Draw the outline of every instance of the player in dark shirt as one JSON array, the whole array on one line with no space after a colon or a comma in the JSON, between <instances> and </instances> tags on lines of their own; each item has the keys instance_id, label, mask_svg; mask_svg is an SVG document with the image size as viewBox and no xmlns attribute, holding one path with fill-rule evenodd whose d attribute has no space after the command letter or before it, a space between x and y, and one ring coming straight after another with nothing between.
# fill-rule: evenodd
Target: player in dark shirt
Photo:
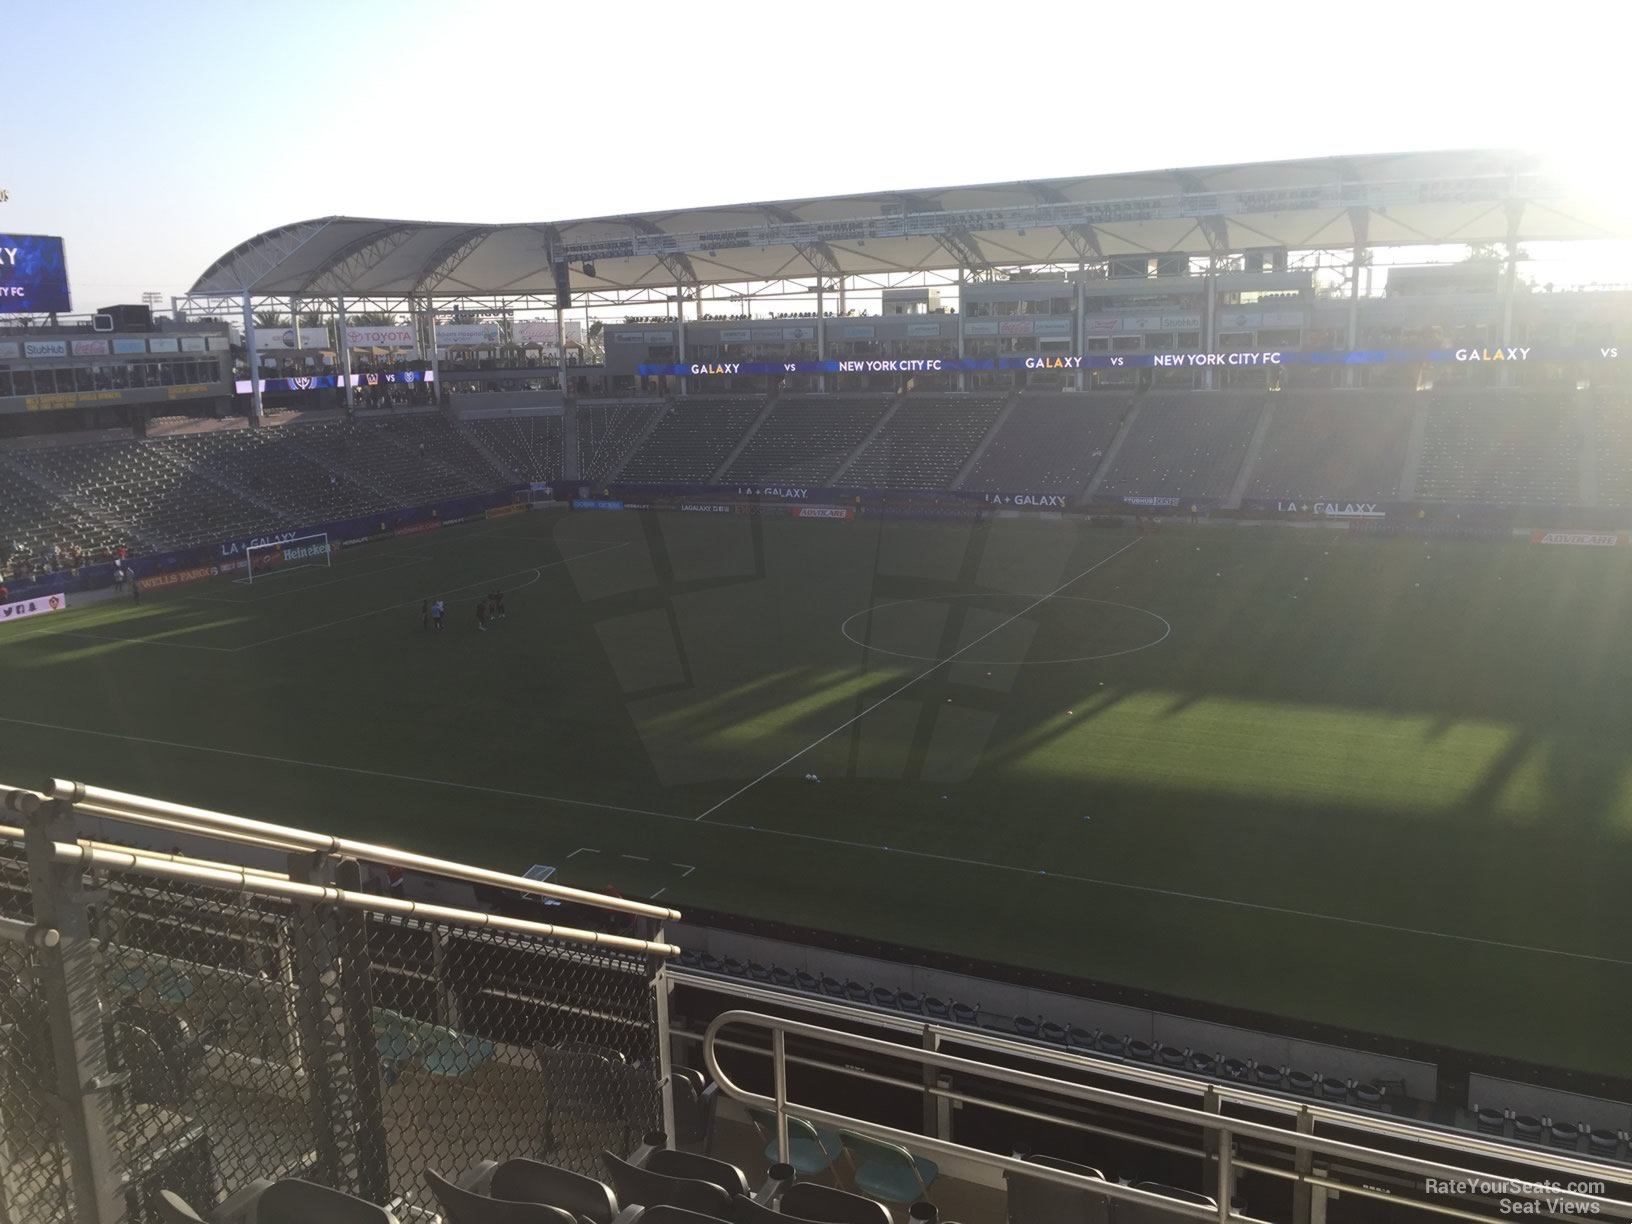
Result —
<instances>
[{"instance_id":1,"label":"player in dark shirt","mask_svg":"<svg viewBox=\"0 0 1632 1224\"><path fill-rule=\"evenodd\" d=\"M495 589L490 596L494 614L497 617L502 618L507 616L504 606L504 596L502 590Z\"/></svg>"},{"instance_id":2,"label":"player in dark shirt","mask_svg":"<svg viewBox=\"0 0 1632 1224\"><path fill-rule=\"evenodd\" d=\"M430 622L429 601L426 600L422 602L422 629L430 629Z\"/></svg>"},{"instance_id":3,"label":"player in dark shirt","mask_svg":"<svg viewBox=\"0 0 1632 1224\"><path fill-rule=\"evenodd\" d=\"M487 627L487 604L485 600L479 600L477 606L476 611L478 627L481 631L486 631Z\"/></svg>"}]
</instances>

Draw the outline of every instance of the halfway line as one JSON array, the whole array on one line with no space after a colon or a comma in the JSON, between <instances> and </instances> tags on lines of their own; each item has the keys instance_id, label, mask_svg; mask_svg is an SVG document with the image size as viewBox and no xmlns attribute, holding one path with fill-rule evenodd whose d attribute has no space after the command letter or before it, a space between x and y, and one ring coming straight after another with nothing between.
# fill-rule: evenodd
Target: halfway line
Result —
<instances>
[{"instance_id":1,"label":"halfway line","mask_svg":"<svg viewBox=\"0 0 1632 1224\"><path fill-rule=\"evenodd\" d=\"M1140 537L1135 538L1042 596L946 657L933 663L882 698L804 747L779 764L766 771L694 818L700 821L781 770L833 736L851 726L919 681L948 664L989 637L1137 544Z\"/></svg>"}]
</instances>

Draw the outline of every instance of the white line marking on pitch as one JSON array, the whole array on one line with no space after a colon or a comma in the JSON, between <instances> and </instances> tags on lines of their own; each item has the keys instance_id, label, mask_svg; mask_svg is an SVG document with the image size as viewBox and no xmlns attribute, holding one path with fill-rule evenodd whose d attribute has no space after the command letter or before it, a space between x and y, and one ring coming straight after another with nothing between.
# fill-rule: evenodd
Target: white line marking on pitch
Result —
<instances>
[{"instance_id":1,"label":"white line marking on pitch","mask_svg":"<svg viewBox=\"0 0 1632 1224\"><path fill-rule=\"evenodd\" d=\"M481 793L673 819L684 819L667 813L607 803L408 775L359 767L280 757L267 754L199 745L0 716L0 722L140 744L223 755L284 765L301 766L317 769Z\"/></svg>"},{"instance_id":2,"label":"white line marking on pitch","mask_svg":"<svg viewBox=\"0 0 1632 1224\"><path fill-rule=\"evenodd\" d=\"M243 605L263 602L270 599L306 593L342 583L356 581L435 560L432 556L421 554L399 554L396 564L379 566L359 573L353 573L304 586L272 591L264 594L256 593L251 597L238 600L215 600ZM260 581L292 574L310 567L300 566L288 569L275 569L262 574ZM243 578L233 578L232 582L252 589L254 584ZM187 598L201 598L189 594Z\"/></svg>"},{"instance_id":3,"label":"white line marking on pitch","mask_svg":"<svg viewBox=\"0 0 1632 1224\"><path fill-rule=\"evenodd\" d=\"M569 860L579 854L588 853L598 854L601 852L598 849L586 847L580 847L568 853L567 857Z\"/></svg>"},{"instance_id":4,"label":"white line marking on pitch","mask_svg":"<svg viewBox=\"0 0 1632 1224\"><path fill-rule=\"evenodd\" d=\"M661 896L666 890L666 885L665 887L660 888L653 893L649 899L654 900Z\"/></svg>"},{"instance_id":5,"label":"white line marking on pitch","mask_svg":"<svg viewBox=\"0 0 1632 1224\"><path fill-rule=\"evenodd\" d=\"M918 682L951 662L986 639L1137 544L1142 537L1135 538L1080 572L946 657L933 663L882 698L805 746L779 764L768 770L692 819L702 820L775 774L833 736L853 725Z\"/></svg>"},{"instance_id":6,"label":"white line marking on pitch","mask_svg":"<svg viewBox=\"0 0 1632 1224\"><path fill-rule=\"evenodd\" d=\"M542 571L628 546L626 542L588 552L517 570L446 589L445 594L451 594L485 586L517 574L532 573L534 578L514 589L521 590L542 578ZM235 648L237 650L248 650L341 625L372 616L411 607L422 599L415 598L322 624L296 630Z\"/></svg>"},{"instance_id":7,"label":"white line marking on pitch","mask_svg":"<svg viewBox=\"0 0 1632 1224\"><path fill-rule=\"evenodd\" d=\"M1389 932L1632 968L1632 960L1377 922L1362 919L1090 877L1044 871L1037 868L959 857L936 852L882 846L817 834L733 824L713 824L711 829L758 833L860 850L887 853L1036 876L1041 875L1081 884L1258 911L1311 920L1381 930ZM522 791L400 774L136 736L54 724L0 715L0 723L156 746L270 762L509 797L642 815L694 824L694 818L679 814ZM572 853L601 853L586 847Z\"/></svg>"},{"instance_id":8,"label":"white line marking on pitch","mask_svg":"<svg viewBox=\"0 0 1632 1224\"><path fill-rule=\"evenodd\" d=\"M158 646L208 652L235 653L238 648L212 646L164 640L156 637L133 637L97 634L83 631L52 630L46 632L51 636L86 639L128 645L139 645Z\"/></svg>"}]
</instances>

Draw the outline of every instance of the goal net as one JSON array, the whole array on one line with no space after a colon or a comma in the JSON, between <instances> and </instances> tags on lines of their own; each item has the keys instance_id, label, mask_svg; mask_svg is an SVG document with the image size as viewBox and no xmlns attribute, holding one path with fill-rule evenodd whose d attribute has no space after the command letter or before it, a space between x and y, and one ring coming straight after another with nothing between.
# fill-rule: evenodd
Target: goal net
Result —
<instances>
[{"instance_id":1,"label":"goal net","mask_svg":"<svg viewBox=\"0 0 1632 1224\"><path fill-rule=\"evenodd\" d=\"M251 545L246 551L245 574L236 581L250 584L277 574L308 567L329 567L331 563L330 541L326 532L282 541Z\"/></svg>"}]
</instances>

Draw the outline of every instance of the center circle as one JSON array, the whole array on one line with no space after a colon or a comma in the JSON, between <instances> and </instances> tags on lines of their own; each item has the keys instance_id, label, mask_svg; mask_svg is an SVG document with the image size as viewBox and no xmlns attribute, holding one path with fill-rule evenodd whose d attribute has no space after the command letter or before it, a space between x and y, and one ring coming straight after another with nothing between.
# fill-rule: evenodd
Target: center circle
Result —
<instances>
[{"instance_id":1,"label":"center circle","mask_svg":"<svg viewBox=\"0 0 1632 1224\"><path fill-rule=\"evenodd\" d=\"M987 592L928 596L875 605L852 614L840 624L841 634L849 641L877 654L931 663L954 662L988 666L1058 665L1107 659L1148 649L1164 641L1173 632L1170 623L1157 613L1133 605L1081 596L1021 594ZM986 639L999 638L1010 625L1036 621L1022 621L1022 615L1031 609L1068 602L1096 607L1099 622L1093 631L1104 634L1115 648L1065 657L1013 659L983 657L980 647ZM1020 606L972 642L948 657L915 652L914 634L921 640L927 625L916 621L910 609L927 604L945 604L958 600L1012 601ZM872 617L871 632L876 641L864 641L851 630L867 617Z\"/></svg>"}]
</instances>

